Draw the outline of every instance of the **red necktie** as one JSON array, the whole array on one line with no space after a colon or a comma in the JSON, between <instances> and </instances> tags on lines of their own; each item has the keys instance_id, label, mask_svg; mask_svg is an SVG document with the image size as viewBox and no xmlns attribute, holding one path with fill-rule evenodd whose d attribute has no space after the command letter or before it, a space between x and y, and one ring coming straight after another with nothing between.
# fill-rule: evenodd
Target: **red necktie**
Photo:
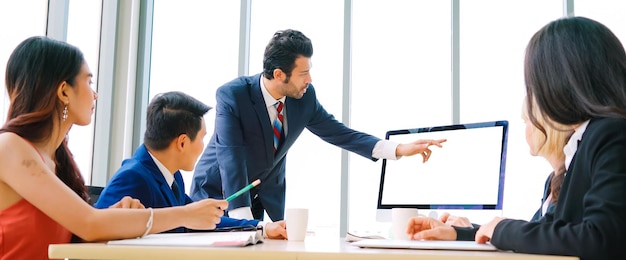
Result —
<instances>
[{"instance_id":1,"label":"red necktie","mask_svg":"<svg viewBox=\"0 0 626 260\"><path fill-rule=\"evenodd\" d=\"M275 107L277 112L277 116L273 123L274 143L274 152L276 152L280 144L281 139L283 131L283 113L282 115L283 104L280 100L274 104L274 108Z\"/></svg>"}]
</instances>

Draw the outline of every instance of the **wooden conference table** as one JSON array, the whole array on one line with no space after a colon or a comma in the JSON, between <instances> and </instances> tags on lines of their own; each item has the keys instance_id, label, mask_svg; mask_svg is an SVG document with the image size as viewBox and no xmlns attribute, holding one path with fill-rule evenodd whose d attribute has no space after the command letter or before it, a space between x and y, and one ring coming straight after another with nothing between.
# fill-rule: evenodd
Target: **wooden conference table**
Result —
<instances>
[{"instance_id":1,"label":"wooden conference table","mask_svg":"<svg viewBox=\"0 0 626 260\"><path fill-rule=\"evenodd\" d=\"M470 260L475 259L550 260L568 260L579 259L575 257L551 256L522 254L507 252L452 251L442 250L410 250L388 249L364 249L353 246L341 239L337 238L307 237L304 242L265 239L264 243L245 247L166 247L144 246L109 245L102 243L58 244L49 246L49 257L53 259L57 258L80 259L178 259L243 259L260 260L269 259L273 260L302 259L362 259L366 260L371 259L399 260L404 259Z\"/></svg>"}]
</instances>

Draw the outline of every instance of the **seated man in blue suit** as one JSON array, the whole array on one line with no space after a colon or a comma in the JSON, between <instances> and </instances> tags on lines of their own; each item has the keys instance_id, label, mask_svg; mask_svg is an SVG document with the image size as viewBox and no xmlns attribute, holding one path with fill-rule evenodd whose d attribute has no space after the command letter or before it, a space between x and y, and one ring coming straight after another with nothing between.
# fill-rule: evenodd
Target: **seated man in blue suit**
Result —
<instances>
[{"instance_id":1,"label":"seated man in blue suit","mask_svg":"<svg viewBox=\"0 0 626 260\"><path fill-rule=\"evenodd\" d=\"M262 184L229 202L229 217L263 219L264 210L272 220L283 220L284 214L286 185L285 179L286 154L305 128L327 142L375 161L380 158L396 160L400 157L420 154L426 162L431 154L430 145L440 146L446 140L420 140L405 144L398 144L351 129L335 119L333 115L327 112L317 99L310 72L313 49L311 41L301 32L294 30L286 30L275 33L265 50L263 61L263 73L252 76L243 76L235 79L218 88L216 95L216 121L214 134L195 168L191 191L191 197L195 200L211 197L217 199L229 196L245 186L253 180L260 179Z\"/></svg>"},{"instance_id":2,"label":"seated man in blue suit","mask_svg":"<svg viewBox=\"0 0 626 260\"><path fill-rule=\"evenodd\" d=\"M95 204L96 208L107 208L125 196L129 196L139 199L145 207L160 208L185 205L193 201L184 193L184 185L180 169L189 171L193 169L196 161L204 147L203 139L206 134L206 127L203 117L210 108L206 105L192 97L180 92L169 92L156 96L148 106L146 131L144 135L144 144L139 146L132 158L124 160L120 168L103 191ZM286 238L286 233L284 221L270 223L262 223L257 220L246 220L223 217L217 228L237 226L255 226L264 225L265 235L270 238ZM180 227L167 232L187 232L186 228Z\"/></svg>"}]
</instances>

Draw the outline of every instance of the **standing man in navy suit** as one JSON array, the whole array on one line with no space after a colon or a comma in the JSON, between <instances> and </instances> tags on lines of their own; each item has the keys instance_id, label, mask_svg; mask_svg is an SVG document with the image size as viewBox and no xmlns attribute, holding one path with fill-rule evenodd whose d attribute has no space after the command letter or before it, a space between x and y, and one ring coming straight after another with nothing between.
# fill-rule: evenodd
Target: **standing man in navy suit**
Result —
<instances>
[{"instance_id":1,"label":"standing man in navy suit","mask_svg":"<svg viewBox=\"0 0 626 260\"><path fill-rule=\"evenodd\" d=\"M121 168L115 174L101 194L94 206L98 208L107 208L125 196L129 196L139 199L145 207L160 208L186 205L192 202L191 198L185 194L183 181L180 170L192 170L197 159L204 147L203 139L207 133L203 116L211 108L194 98L181 92L168 92L155 96L148 106L146 131L144 135L144 143L138 147L132 158L123 161ZM264 235L270 238L286 238L285 221L269 223L264 223L257 220L235 219L222 216L217 228L239 226L265 226ZM187 232L186 228L180 227L167 232ZM228 205L217 201L221 205Z\"/></svg>"},{"instance_id":2,"label":"standing man in navy suit","mask_svg":"<svg viewBox=\"0 0 626 260\"><path fill-rule=\"evenodd\" d=\"M229 196L256 179L261 179L261 184L247 193L230 201L228 214L232 217L262 219L264 209L272 220L282 220L284 216L285 196L285 173L286 155L289 149L305 128L325 141L375 161L380 158L389 159L397 159L402 156L421 154L426 162L431 154L429 146L434 145L441 147L442 140L421 140L406 144L396 144L349 128L337 120L323 108L317 100L310 73L313 48L310 39L297 30L285 30L276 32L265 49L263 64L263 73L252 76L241 76L217 89L216 121L214 134L196 166L190 194L194 200L208 198L223 198Z\"/></svg>"}]
</instances>

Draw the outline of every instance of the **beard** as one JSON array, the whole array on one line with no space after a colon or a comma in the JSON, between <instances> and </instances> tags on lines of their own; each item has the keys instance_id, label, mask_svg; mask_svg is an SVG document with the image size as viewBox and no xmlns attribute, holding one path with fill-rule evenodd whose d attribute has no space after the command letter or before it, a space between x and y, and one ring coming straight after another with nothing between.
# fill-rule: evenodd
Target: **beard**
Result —
<instances>
[{"instance_id":1,"label":"beard","mask_svg":"<svg viewBox=\"0 0 626 260\"><path fill-rule=\"evenodd\" d=\"M306 91L306 89L304 93L300 93L307 88L309 84L303 87L296 86L294 83L290 82L290 76L292 75L288 75L285 80L282 81L283 84L282 89L285 96L296 99L301 99Z\"/></svg>"}]
</instances>

